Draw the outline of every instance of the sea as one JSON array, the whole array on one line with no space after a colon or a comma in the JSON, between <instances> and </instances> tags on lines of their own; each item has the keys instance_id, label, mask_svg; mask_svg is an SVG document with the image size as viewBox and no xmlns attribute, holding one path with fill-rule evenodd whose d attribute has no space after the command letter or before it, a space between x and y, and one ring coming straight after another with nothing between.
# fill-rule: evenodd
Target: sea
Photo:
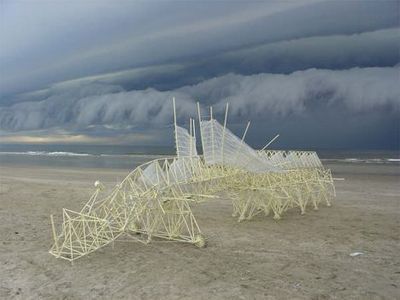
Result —
<instances>
[{"instance_id":1,"label":"sea","mask_svg":"<svg viewBox=\"0 0 400 300\"><path fill-rule=\"evenodd\" d=\"M31 144L0 144L0 166L35 166L56 167L79 168L99 168L122 169L133 169L137 166L154 159L175 156L175 150L173 146L138 146L116 145L59 145L39 144L35 145ZM395 150L349 150L309 149L317 152L323 163L332 163L336 162L354 164L398 164L400 167L400 152ZM298 150L308 150L306 149L295 149Z\"/></svg>"}]
</instances>

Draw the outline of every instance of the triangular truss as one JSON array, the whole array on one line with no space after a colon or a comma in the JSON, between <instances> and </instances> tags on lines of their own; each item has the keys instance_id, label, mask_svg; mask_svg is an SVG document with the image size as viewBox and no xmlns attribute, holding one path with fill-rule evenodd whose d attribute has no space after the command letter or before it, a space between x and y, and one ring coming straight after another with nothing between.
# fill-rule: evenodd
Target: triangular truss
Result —
<instances>
[{"instance_id":1,"label":"triangular truss","mask_svg":"<svg viewBox=\"0 0 400 300\"><path fill-rule=\"evenodd\" d=\"M198 110L203 156L198 155L196 146L196 128L193 118L189 123L189 131L177 125L174 99L174 128L177 157L157 159L138 166L104 198L103 186L99 181L95 183L96 190L80 212L63 209L63 221L61 230L58 234L51 215L54 243L50 251L54 256L71 261L75 260L113 242L123 235L145 244L156 238L191 243L203 248L207 242L190 207L195 203L212 199L223 193L228 194L232 202L233 210L232 215L240 221L253 218L257 214L263 213L267 215L272 212L275 219L280 219L287 209L298 207L303 215L310 204L315 210L323 200L329 206L335 191L330 170L324 168L315 152L266 150L256 151L244 142L249 123L241 139L236 136L227 128L228 104L226 108L224 125L219 124L212 116L212 108L210 108L210 120L202 120L198 103Z\"/></svg>"}]
</instances>

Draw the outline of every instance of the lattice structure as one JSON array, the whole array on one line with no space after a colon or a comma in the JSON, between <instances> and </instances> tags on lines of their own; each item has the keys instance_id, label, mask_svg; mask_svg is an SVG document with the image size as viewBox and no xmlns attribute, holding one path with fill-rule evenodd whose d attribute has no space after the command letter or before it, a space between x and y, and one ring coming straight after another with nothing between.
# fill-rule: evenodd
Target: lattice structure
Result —
<instances>
[{"instance_id":1,"label":"lattice structure","mask_svg":"<svg viewBox=\"0 0 400 300\"><path fill-rule=\"evenodd\" d=\"M238 218L239 221L249 219L262 212L267 216L272 212L276 220L280 219L286 210L291 208L298 207L303 215L310 204L316 211L320 203L324 201L328 207L335 194L332 178L329 170L317 169L300 169L286 172L258 174L243 174L239 177L234 177L227 188L236 192L237 196L232 196L233 204L233 216Z\"/></svg>"},{"instance_id":2,"label":"lattice structure","mask_svg":"<svg viewBox=\"0 0 400 300\"><path fill-rule=\"evenodd\" d=\"M176 157L170 158L153 160L138 167L132 172L105 198L100 198L102 186L99 182L93 195L80 212L63 209L63 223L61 233L57 234L53 221L54 245L49 252L55 256L72 261L112 242L120 236L126 234L138 241L148 244L154 237L164 239L191 243L203 248L205 240L190 207L190 203L196 202L215 197L214 195L220 188L219 180L231 174L219 167L206 167L201 159L197 157Z\"/></svg>"},{"instance_id":3,"label":"lattice structure","mask_svg":"<svg viewBox=\"0 0 400 300\"><path fill-rule=\"evenodd\" d=\"M287 170L305 168L322 168L323 166L316 152L312 151L298 151L268 150L264 150L262 151L258 151L259 155L267 159L273 165L280 168Z\"/></svg>"},{"instance_id":4,"label":"lattice structure","mask_svg":"<svg viewBox=\"0 0 400 300\"><path fill-rule=\"evenodd\" d=\"M209 166L221 165L228 169L236 170L230 178L224 182L224 190L228 191L233 205L233 216L238 217L239 221L250 219L263 211L267 216L272 210L275 219L280 219L286 210L297 206L304 215L307 206L311 204L314 209L318 209L318 204L323 200L330 207L330 199L336 195L330 171L324 169L320 160L315 152L307 151L290 151L268 150L256 151L243 141L248 129L248 123L241 140L226 128L228 109L228 104L225 113L224 126L220 125L213 117L212 107L210 110L210 120L202 120L199 105L198 109L204 158L205 164Z\"/></svg>"},{"instance_id":5,"label":"lattice structure","mask_svg":"<svg viewBox=\"0 0 400 300\"><path fill-rule=\"evenodd\" d=\"M133 171L104 198L104 186L99 182L95 183L96 190L80 212L63 209L63 221L61 230L58 234L51 215L54 244L49 252L55 256L71 261L75 260L113 242L123 235L145 244L154 239L163 239L190 243L203 248L206 242L191 208L192 204L217 197L221 193L228 194L233 206L233 215L240 221L252 218L261 212L267 215L272 212L275 219L280 219L287 209L298 207L303 215L310 204L315 210L322 201L329 205L335 191L330 170L324 169L316 153L304 151L286 151L268 150L256 151L244 142L249 125L248 124L242 138L237 137L226 128L228 109L226 108L224 126L220 125L212 116L212 107L210 110L211 120L201 120L199 104L198 110L203 152L203 157L198 155L196 147L196 134L194 121L190 119L188 131L176 124L175 101L173 101L174 110L175 138L177 156L150 161L138 167Z\"/></svg>"}]
</instances>

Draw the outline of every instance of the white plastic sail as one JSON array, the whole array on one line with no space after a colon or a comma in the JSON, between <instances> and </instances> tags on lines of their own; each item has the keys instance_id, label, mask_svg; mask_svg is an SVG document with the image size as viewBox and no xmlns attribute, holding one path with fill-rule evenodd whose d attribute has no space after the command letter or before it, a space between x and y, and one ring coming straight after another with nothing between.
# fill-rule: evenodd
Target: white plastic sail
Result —
<instances>
[{"instance_id":1,"label":"white plastic sail","mask_svg":"<svg viewBox=\"0 0 400 300\"><path fill-rule=\"evenodd\" d=\"M195 131L194 120L190 119L189 124L189 128L190 126L189 132L184 128L177 125L177 116L176 111L175 98L173 98L173 114L174 122L175 144L177 153L177 157L192 157L197 156L196 142ZM194 133L192 136L192 132Z\"/></svg>"},{"instance_id":2,"label":"white plastic sail","mask_svg":"<svg viewBox=\"0 0 400 300\"><path fill-rule=\"evenodd\" d=\"M279 167L275 166L264 157L260 156L256 151L236 136L228 129L219 124L214 118L208 121L200 121L202 140L204 160L207 165L219 164L242 168L248 171L257 173L266 172L278 172L282 170Z\"/></svg>"},{"instance_id":3,"label":"white plastic sail","mask_svg":"<svg viewBox=\"0 0 400 300\"><path fill-rule=\"evenodd\" d=\"M186 129L176 125L175 128L176 140L176 144L177 156L180 157L190 157L197 156L196 144L196 140L195 137L191 136L187 130Z\"/></svg>"}]
</instances>

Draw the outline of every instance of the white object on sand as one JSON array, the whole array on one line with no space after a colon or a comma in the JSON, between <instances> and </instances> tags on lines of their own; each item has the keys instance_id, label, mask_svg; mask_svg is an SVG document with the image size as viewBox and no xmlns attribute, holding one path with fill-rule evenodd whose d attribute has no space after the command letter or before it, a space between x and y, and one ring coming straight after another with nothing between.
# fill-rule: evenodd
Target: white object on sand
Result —
<instances>
[{"instance_id":1,"label":"white object on sand","mask_svg":"<svg viewBox=\"0 0 400 300\"><path fill-rule=\"evenodd\" d=\"M354 252L349 254L351 255L349 256L354 257L359 256L365 254L362 252Z\"/></svg>"}]
</instances>

